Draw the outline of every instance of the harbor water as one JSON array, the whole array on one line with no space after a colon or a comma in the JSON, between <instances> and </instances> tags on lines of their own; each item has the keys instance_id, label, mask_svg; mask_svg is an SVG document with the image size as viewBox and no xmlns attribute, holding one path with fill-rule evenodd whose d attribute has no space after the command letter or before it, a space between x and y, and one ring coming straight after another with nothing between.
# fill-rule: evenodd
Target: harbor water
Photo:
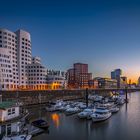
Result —
<instances>
[{"instance_id":1,"label":"harbor water","mask_svg":"<svg viewBox=\"0 0 140 140\"><path fill-rule=\"evenodd\" d=\"M130 140L140 140L140 92L136 92L134 93L128 94L129 99L129 103L123 105L118 113L112 115L112 117L105 121L97 123L93 123L92 120L89 120L79 119L75 113L75 115L67 116L63 113L55 112L54 113L46 112L44 108L44 110L39 108L40 107L30 109L31 116L31 119L36 119L41 117L45 119L49 122L50 126L48 131L37 136L32 138L32 140L55 140L59 139L78 140L125 140L123 139Z\"/></svg>"}]
</instances>

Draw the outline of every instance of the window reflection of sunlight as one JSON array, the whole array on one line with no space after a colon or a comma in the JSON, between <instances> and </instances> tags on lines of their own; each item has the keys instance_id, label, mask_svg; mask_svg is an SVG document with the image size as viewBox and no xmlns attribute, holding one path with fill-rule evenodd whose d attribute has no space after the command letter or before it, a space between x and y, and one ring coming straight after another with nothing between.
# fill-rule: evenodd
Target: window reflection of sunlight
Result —
<instances>
[{"instance_id":1,"label":"window reflection of sunlight","mask_svg":"<svg viewBox=\"0 0 140 140\"><path fill-rule=\"evenodd\" d=\"M51 115L51 117L56 127L58 128L60 123L60 118L58 114L56 113L55 113Z\"/></svg>"}]
</instances>

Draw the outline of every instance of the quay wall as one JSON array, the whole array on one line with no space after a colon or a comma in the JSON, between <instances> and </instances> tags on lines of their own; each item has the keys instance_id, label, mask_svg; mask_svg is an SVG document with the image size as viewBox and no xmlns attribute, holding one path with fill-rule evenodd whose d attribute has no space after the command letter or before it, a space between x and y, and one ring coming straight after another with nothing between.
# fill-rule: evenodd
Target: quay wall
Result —
<instances>
[{"instance_id":1,"label":"quay wall","mask_svg":"<svg viewBox=\"0 0 140 140\"><path fill-rule=\"evenodd\" d=\"M69 100L84 99L86 95L86 90L49 90L51 91L48 90L44 91L0 91L0 93L2 96L2 100L4 101L8 101L15 100L21 102L25 105L31 105L47 103L48 101L52 101L58 99ZM99 94L101 93L100 92L90 91L88 91L89 95L91 93ZM105 92L101 92L102 96L103 95L105 96L109 93Z\"/></svg>"}]
</instances>

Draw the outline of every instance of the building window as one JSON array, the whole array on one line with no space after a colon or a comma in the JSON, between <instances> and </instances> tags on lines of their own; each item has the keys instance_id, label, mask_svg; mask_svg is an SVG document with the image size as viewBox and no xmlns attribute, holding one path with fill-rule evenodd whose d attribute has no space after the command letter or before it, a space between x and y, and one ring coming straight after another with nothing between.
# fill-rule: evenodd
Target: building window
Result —
<instances>
[{"instance_id":1,"label":"building window","mask_svg":"<svg viewBox=\"0 0 140 140\"><path fill-rule=\"evenodd\" d=\"M11 115L11 109L8 109L8 115Z\"/></svg>"},{"instance_id":2,"label":"building window","mask_svg":"<svg viewBox=\"0 0 140 140\"><path fill-rule=\"evenodd\" d=\"M7 127L7 135L11 135L11 124L8 124Z\"/></svg>"},{"instance_id":3,"label":"building window","mask_svg":"<svg viewBox=\"0 0 140 140\"><path fill-rule=\"evenodd\" d=\"M15 114L15 108L12 108L12 114Z\"/></svg>"},{"instance_id":4,"label":"building window","mask_svg":"<svg viewBox=\"0 0 140 140\"><path fill-rule=\"evenodd\" d=\"M11 36L11 34L8 34L8 36Z\"/></svg>"}]
</instances>

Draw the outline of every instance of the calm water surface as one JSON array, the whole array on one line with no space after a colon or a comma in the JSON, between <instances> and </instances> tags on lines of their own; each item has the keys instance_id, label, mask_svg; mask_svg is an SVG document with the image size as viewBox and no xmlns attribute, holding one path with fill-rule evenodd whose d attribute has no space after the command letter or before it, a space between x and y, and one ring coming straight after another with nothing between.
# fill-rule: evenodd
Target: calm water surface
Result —
<instances>
[{"instance_id":1,"label":"calm water surface","mask_svg":"<svg viewBox=\"0 0 140 140\"><path fill-rule=\"evenodd\" d=\"M48 121L50 125L49 130L49 132L47 132L32 138L34 140L62 140L66 139L71 140L140 140L140 92L137 92L129 94L129 102L127 105L125 104L121 107L119 112L115 114L109 119L103 122L98 123L94 123L93 124L91 120L83 120L78 118L77 115L68 116L64 116L66 115L62 113L49 113L42 109L38 108L34 108L30 110L32 114L32 118L37 118L40 116Z\"/></svg>"}]
</instances>

